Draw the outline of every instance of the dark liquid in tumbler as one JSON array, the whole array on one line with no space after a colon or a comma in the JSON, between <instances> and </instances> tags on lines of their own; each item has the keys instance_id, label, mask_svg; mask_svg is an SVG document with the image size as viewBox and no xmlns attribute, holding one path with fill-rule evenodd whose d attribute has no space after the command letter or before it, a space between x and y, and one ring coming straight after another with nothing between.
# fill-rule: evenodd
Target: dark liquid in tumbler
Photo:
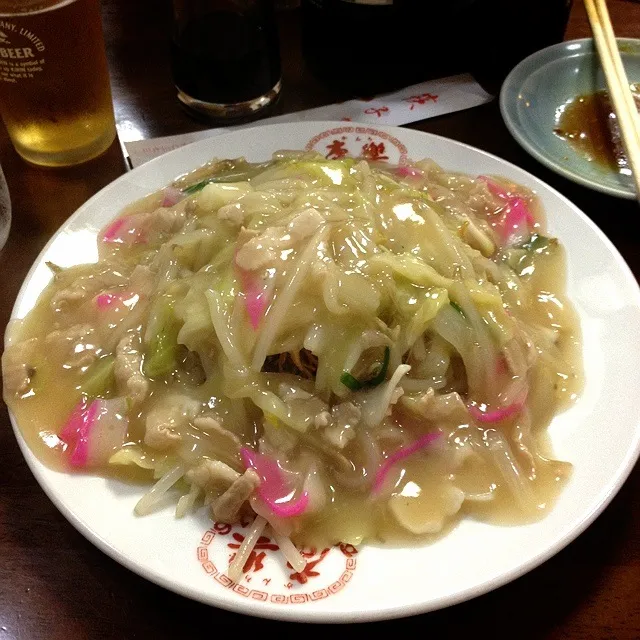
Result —
<instances>
[{"instance_id":1,"label":"dark liquid in tumbler","mask_svg":"<svg viewBox=\"0 0 640 640\"><path fill-rule=\"evenodd\" d=\"M174 81L178 89L194 99L213 104L235 104L255 99L269 92L280 80L280 66L276 28L272 21L264 22L253 17L227 11L215 11L201 16L193 17L185 24L177 26L172 45L172 66Z\"/></svg>"}]
</instances>

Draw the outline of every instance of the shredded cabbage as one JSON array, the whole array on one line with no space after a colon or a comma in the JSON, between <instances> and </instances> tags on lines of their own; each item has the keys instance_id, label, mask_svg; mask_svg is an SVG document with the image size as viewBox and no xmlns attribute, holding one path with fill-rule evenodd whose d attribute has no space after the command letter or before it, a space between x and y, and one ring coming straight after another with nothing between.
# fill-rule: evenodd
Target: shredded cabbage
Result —
<instances>
[{"instance_id":1,"label":"shredded cabbage","mask_svg":"<svg viewBox=\"0 0 640 640\"><path fill-rule=\"evenodd\" d=\"M41 321L24 324L38 348L12 343L2 361L23 360L27 352L47 353L47 363L9 371L37 371L38 386L23 398L3 375L8 404L18 413L23 402L40 408L50 430L48 407L66 398L100 398L105 425L114 424L111 401L126 407L127 436L104 429L105 470L116 475L125 467L145 468L156 482L134 509L143 516L176 495L178 518L204 505L243 522L245 538L229 568L229 576L237 581L261 536L272 535L295 571L303 571L306 560L296 547L437 533L462 511L487 516L508 504L529 520L547 510L560 466L551 462L538 434L580 390L579 330L563 292L562 248L544 234L544 221L531 191L497 178L478 178L444 171L429 160L400 167L349 158L331 160L313 153L286 151L259 165L240 159L213 162L130 207L101 234L99 263L72 270L60 270L35 310ZM77 423L67 406L53 414ZM438 433L437 446L427 446Z\"/></svg>"}]
</instances>

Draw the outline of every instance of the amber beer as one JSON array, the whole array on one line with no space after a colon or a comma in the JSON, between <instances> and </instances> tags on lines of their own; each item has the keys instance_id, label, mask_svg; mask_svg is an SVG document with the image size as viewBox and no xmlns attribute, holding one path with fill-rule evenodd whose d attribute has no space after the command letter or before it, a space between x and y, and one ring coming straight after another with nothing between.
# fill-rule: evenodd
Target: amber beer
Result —
<instances>
[{"instance_id":1,"label":"amber beer","mask_svg":"<svg viewBox=\"0 0 640 640\"><path fill-rule=\"evenodd\" d=\"M76 164L98 156L112 144L116 133L107 62L104 49L99 0L0 0L0 112L16 150L25 160L39 165L62 166Z\"/></svg>"}]
</instances>

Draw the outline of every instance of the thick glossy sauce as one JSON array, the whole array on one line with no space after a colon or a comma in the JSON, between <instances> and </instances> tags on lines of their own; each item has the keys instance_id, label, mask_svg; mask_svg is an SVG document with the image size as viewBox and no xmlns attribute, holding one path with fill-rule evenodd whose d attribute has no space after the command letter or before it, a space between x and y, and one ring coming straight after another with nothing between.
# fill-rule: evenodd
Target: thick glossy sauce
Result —
<instances>
[{"instance_id":1,"label":"thick glossy sauce","mask_svg":"<svg viewBox=\"0 0 640 640\"><path fill-rule=\"evenodd\" d=\"M581 336L577 314L565 300L565 256L559 247L552 254L541 256L527 284L533 304L526 310L542 325L562 327L564 337L557 345L560 357L565 363L552 377L546 368L534 367L533 397L529 397L533 435L536 443L535 478L531 484L536 508L523 510L494 467L472 455L457 469L448 468L451 461L432 452L429 467L416 459L407 461L396 491L406 494L407 510L420 517L431 509L439 509L433 498L449 480L456 486L471 494L492 493L493 499L487 502L466 500L462 505L461 513L478 520L498 525L513 525L527 523L544 517L552 507L572 473L572 464L555 459L546 430L554 415L571 406L583 389ZM432 534L410 534L399 526L384 504L363 499L361 494L351 493L337 487L332 505L304 531L304 541L322 544L326 539L347 540L357 544L362 540L374 540L386 544L427 543L447 534L458 522L457 518L446 522L442 530ZM462 425L449 434L449 441L468 435L468 425ZM421 488L420 492L403 490L412 482ZM399 420L409 424L412 418L401 414ZM519 462L524 464L524 459L515 454Z\"/></svg>"},{"instance_id":2,"label":"thick glossy sauce","mask_svg":"<svg viewBox=\"0 0 640 640\"><path fill-rule=\"evenodd\" d=\"M503 299L530 324L558 334L553 353L542 353L529 371L530 389L527 404L531 425L532 464L528 454L513 445L520 418L506 421L500 426L445 423L431 425L443 429L443 444L464 443L470 438L480 438L492 429L503 429L512 444L514 457L527 477L532 494L530 502L524 509L515 500L499 471L480 455L469 455L461 464L447 447L405 459L391 474L393 488L381 499L371 499L369 484L351 490L337 479L334 468L325 460L319 470L327 499L325 508L315 515L305 517L293 539L300 543L350 542L357 544L366 539L388 543L427 540L447 532L458 518L446 518L441 532L409 534L391 514L387 502L390 495L409 520L439 519L449 500L452 486L468 494L493 496L490 501L465 500L460 513L501 524L529 521L542 517L554 501L570 473L570 465L555 461L545 439L545 430L554 415L572 403L582 389L580 334L578 319L565 297L565 262L562 248L553 242L549 249L537 254L520 283L521 291L503 291ZM129 417L128 443L138 445L151 462L176 453L188 464L195 464L203 455L233 464L234 452L226 456L208 434L190 425L184 428L178 452L157 452L144 444L145 416L158 398L177 391L215 410L227 429L232 430L244 446L256 447L256 434L261 434L262 412L247 400L239 412L238 403L224 395L219 375L213 374L196 387L182 382L178 376L151 381L149 396ZM65 367L55 353L41 348L30 363L36 371L31 391L21 397L4 395L30 447L46 464L57 469L70 470L64 444L57 435L78 400L85 371ZM73 317L62 319L51 303L52 297L82 277L107 277L122 281L125 290L129 290L133 268L146 259L138 246L102 252L100 264L75 267L59 274L42 295L37 305L24 320L13 323L10 333L12 345L35 337L44 345L51 331L84 322L95 325L103 354L112 354L123 327L102 325L94 304L84 304L73 312ZM399 404L392 411L392 424L405 433L418 433L426 427ZM108 474L124 480L151 480L150 473L115 464L90 471ZM341 453L356 465L363 464L367 453L353 440ZM161 199L157 194L126 209L127 216L156 207ZM392 444L382 447L387 456L397 447ZM525 302L518 306L509 297L518 295Z\"/></svg>"}]
</instances>

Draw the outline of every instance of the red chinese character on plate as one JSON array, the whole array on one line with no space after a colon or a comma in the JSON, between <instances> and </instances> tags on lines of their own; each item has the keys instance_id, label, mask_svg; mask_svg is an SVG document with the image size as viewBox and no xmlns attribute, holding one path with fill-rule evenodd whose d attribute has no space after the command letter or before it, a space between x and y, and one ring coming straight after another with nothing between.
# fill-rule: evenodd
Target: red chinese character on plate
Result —
<instances>
[{"instance_id":1,"label":"red chinese character on plate","mask_svg":"<svg viewBox=\"0 0 640 640\"><path fill-rule=\"evenodd\" d=\"M346 149L344 141L334 139L332 143L326 146L328 152L326 156L327 159L338 159L342 158L348 154L348 150Z\"/></svg>"},{"instance_id":2,"label":"red chinese character on plate","mask_svg":"<svg viewBox=\"0 0 640 640\"><path fill-rule=\"evenodd\" d=\"M377 161L388 160L388 156L385 153L385 146L382 142L378 144L372 141L372 142L363 145L361 153L361 156L366 159L372 161Z\"/></svg>"},{"instance_id":3,"label":"red chinese character on plate","mask_svg":"<svg viewBox=\"0 0 640 640\"><path fill-rule=\"evenodd\" d=\"M375 115L379 118L384 114L389 112L389 108L385 106L381 106L383 107L376 108L372 107L365 110L364 113L368 115Z\"/></svg>"},{"instance_id":4,"label":"red chinese character on plate","mask_svg":"<svg viewBox=\"0 0 640 640\"><path fill-rule=\"evenodd\" d=\"M295 572L289 575L289 578L296 581L301 584L306 584L310 578L316 577L320 575L319 571L314 570L317 566L324 558L330 550L329 548L325 548L317 559L314 560L307 563L302 572ZM287 562L287 567L292 568L291 564Z\"/></svg>"},{"instance_id":5,"label":"red chinese character on plate","mask_svg":"<svg viewBox=\"0 0 640 640\"><path fill-rule=\"evenodd\" d=\"M409 97L403 100L411 104L410 111L414 109L416 105L423 105L429 102L437 102L438 96L430 93L425 93Z\"/></svg>"}]
</instances>

